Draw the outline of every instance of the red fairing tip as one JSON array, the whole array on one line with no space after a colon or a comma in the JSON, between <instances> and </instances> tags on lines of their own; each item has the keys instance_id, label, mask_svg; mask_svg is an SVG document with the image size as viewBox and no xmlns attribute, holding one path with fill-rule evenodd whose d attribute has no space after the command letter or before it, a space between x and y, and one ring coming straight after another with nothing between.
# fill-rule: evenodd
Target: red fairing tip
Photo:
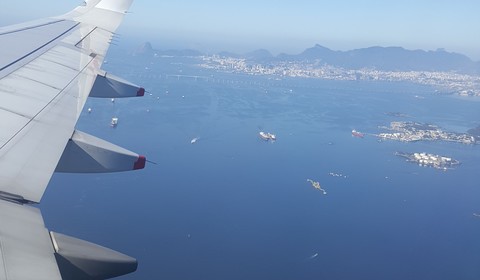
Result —
<instances>
[{"instance_id":1,"label":"red fairing tip","mask_svg":"<svg viewBox=\"0 0 480 280\"><path fill-rule=\"evenodd\" d=\"M143 96L145 95L145 89L144 88L140 88L137 92L137 96L140 96L138 97Z\"/></svg>"},{"instance_id":2,"label":"red fairing tip","mask_svg":"<svg viewBox=\"0 0 480 280\"><path fill-rule=\"evenodd\" d=\"M145 167L146 163L146 157L144 156L139 156L137 161L135 162L133 170L143 169Z\"/></svg>"}]
</instances>

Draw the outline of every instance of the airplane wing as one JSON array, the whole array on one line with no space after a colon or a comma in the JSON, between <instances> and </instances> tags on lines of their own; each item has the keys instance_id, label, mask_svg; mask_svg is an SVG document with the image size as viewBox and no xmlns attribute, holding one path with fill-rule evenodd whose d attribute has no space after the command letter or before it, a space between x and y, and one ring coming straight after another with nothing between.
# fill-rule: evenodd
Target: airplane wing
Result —
<instances>
[{"instance_id":1,"label":"airplane wing","mask_svg":"<svg viewBox=\"0 0 480 280\"><path fill-rule=\"evenodd\" d=\"M40 211L31 205L39 203L54 172L88 173L93 172L113 172L140 169L145 166L146 159L142 156L75 129L76 124L88 96L110 98L142 96L145 89L106 73L100 69L115 31L133 0L91 0L64 15L6 27L0 28L0 140L0 280L51 279L105 279L135 271L137 266L136 260L127 256L97 245L49 231L45 227Z\"/></svg>"}]
</instances>

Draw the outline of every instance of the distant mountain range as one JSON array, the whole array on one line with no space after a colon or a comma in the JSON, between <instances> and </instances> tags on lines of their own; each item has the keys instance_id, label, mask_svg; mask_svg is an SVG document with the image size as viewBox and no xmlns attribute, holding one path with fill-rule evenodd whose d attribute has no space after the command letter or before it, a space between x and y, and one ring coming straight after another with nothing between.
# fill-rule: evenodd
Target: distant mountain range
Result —
<instances>
[{"instance_id":1,"label":"distant mountain range","mask_svg":"<svg viewBox=\"0 0 480 280\"><path fill-rule=\"evenodd\" d=\"M373 47L358 49L347 51L334 51L320 45L316 45L306 50L300 54L296 55L291 55L281 54L276 58L287 61L314 61L348 69L373 68L380 70L389 71L456 71L466 73L474 73L480 71L480 64L471 60L466 56L461 54L448 52L442 49L434 51L414 50L409 50L399 47Z\"/></svg>"},{"instance_id":2,"label":"distant mountain range","mask_svg":"<svg viewBox=\"0 0 480 280\"><path fill-rule=\"evenodd\" d=\"M202 52L194 50L189 49L177 50L154 50L150 42L146 42L139 46L133 53L134 56L152 56L156 55L161 56L171 56L184 57L188 56L192 57L205 55Z\"/></svg>"},{"instance_id":3,"label":"distant mountain range","mask_svg":"<svg viewBox=\"0 0 480 280\"><path fill-rule=\"evenodd\" d=\"M237 54L229 52L221 52L216 55L227 57L243 58L252 63L300 62L315 63L321 65L329 65L346 69L356 69L367 68L385 71L452 71L469 74L480 74L480 62L475 62L466 56L458 53L448 52L443 49L439 49L434 51L414 50L408 50L401 47L373 47L357 49L346 51L335 51L318 44L296 55L286 54L272 55L268 50L262 49L244 54ZM154 50L150 43L145 43L135 51L135 55L146 55L189 56L200 56L205 54L198 51L189 49L183 50L168 50L164 51Z\"/></svg>"}]
</instances>

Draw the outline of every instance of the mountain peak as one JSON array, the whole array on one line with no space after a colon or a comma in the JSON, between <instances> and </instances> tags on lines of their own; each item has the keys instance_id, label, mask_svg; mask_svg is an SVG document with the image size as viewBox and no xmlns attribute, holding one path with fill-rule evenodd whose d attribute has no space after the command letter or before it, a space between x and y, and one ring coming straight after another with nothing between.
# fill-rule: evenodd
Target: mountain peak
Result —
<instances>
[{"instance_id":1,"label":"mountain peak","mask_svg":"<svg viewBox=\"0 0 480 280\"><path fill-rule=\"evenodd\" d=\"M322 60L326 58L327 57L334 56L336 52L326 47L317 44L312 47L307 49L299 55L299 58L309 60L318 60L318 59Z\"/></svg>"},{"instance_id":2,"label":"mountain peak","mask_svg":"<svg viewBox=\"0 0 480 280\"><path fill-rule=\"evenodd\" d=\"M319 44L315 44L313 48L322 49L330 49L326 47Z\"/></svg>"},{"instance_id":3,"label":"mountain peak","mask_svg":"<svg viewBox=\"0 0 480 280\"><path fill-rule=\"evenodd\" d=\"M246 54L245 55L246 58L252 60L261 60L272 59L273 57L273 55L268 50L264 49L260 49L253 51Z\"/></svg>"},{"instance_id":4,"label":"mountain peak","mask_svg":"<svg viewBox=\"0 0 480 280\"><path fill-rule=\"evenodd\" d=\"M150 42L146 42L144 43L138 47L137 48L134 52L134 55L153 55L154 51L152 46Z\"/></svg>"}]
</instances>

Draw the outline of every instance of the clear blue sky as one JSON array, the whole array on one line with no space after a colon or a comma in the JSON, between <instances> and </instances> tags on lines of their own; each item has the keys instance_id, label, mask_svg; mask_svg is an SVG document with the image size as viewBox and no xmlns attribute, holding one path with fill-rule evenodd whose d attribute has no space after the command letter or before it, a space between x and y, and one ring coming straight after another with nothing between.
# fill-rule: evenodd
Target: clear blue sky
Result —
<instances>
[{"instance_id":1,"label":"clear blue sky","mask_svg":"<svg viewBox=\"0 0 480 280\"><path fill-rule=\"evenodd\" d=\"M297 0L293 1L253 0L234 1L216 0L179 0L175 1L147 0L135 0L130 13L119 32L138 41L151 41L157 49L178 48L196 48L205 51L215 51L224 50L244 52L264 47L276 54L280 52L297 53L317 43L336 50L344 50L377 45L382 46L400 46L410 49L419 49L432 50L441 48L466 54L475 60L480 60L480 0L474 0L404 0L400 1L378 0L349 0L323 1ZM19 21L60 14L69 10L81 2L76 0L17 0L0 2L0 21L2 25ZM25 6L31 6L27 11L21 11Z\"/></svg>"}]
</instances>

